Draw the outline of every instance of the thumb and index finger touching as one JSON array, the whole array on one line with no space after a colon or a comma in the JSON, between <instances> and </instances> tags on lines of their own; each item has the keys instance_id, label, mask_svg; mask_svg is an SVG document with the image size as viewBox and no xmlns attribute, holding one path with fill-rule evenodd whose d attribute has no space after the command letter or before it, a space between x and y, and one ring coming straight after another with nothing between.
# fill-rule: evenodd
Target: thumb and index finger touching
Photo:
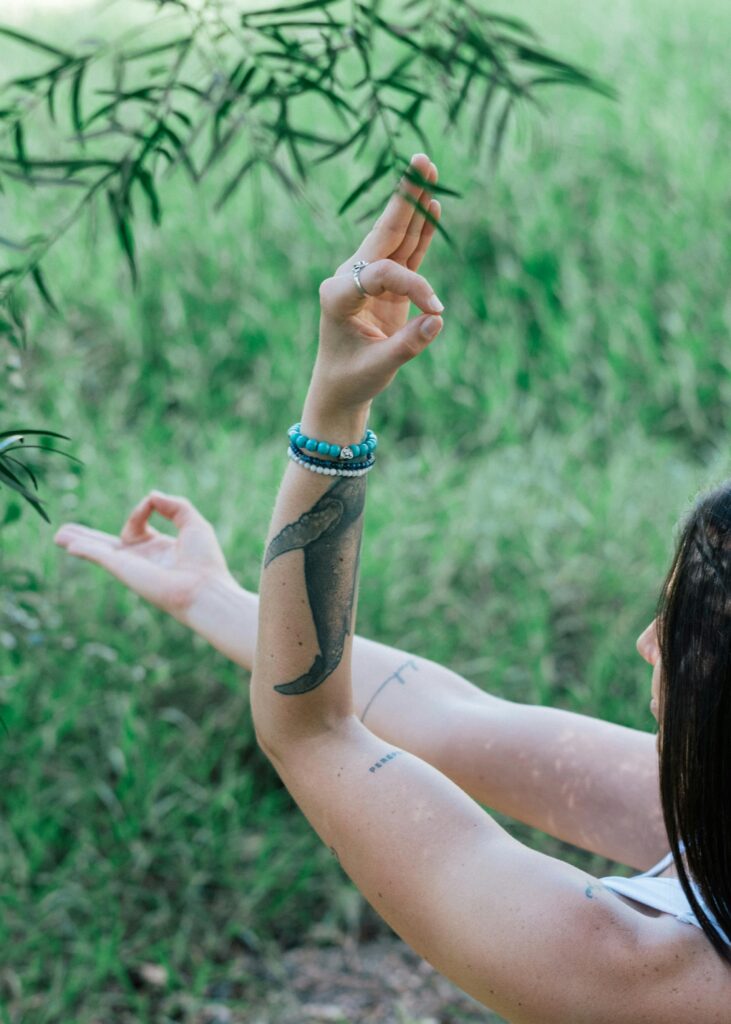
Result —
<instances>
[{"instance_id":1,"label":"thumb and index finger touching","mask_svg":"<svg viewBox=\"0 0 731 1024\"><path fill-rule=\"evenodd\" d=\"M125 545L132 545L151 539L157 533L149 524L150 517L156 511L173 523L179 530L202 517L188 499L165 494L159 491L152 491L137 504L127 519L118 537L74 522L61 525L54 538L55 543L70 554L90 560L109 568L114 555Z\"/></svg>"},{"instance_id":2,"label":"thumb and index finger touching","mask_svg":"<svg viewBox=\"0 0 731 1024\"><path fill-rule=\"evenodd\" d=\"M154 530L149 524L149 520L153 513L157 512L172 523L179 530L196 521L204 519L187 498L165 494L161 491L153 490L133 509L121 532L121 538L124 543L131 544L142 542L154 535Z\"/></svg>"}]
</instances>

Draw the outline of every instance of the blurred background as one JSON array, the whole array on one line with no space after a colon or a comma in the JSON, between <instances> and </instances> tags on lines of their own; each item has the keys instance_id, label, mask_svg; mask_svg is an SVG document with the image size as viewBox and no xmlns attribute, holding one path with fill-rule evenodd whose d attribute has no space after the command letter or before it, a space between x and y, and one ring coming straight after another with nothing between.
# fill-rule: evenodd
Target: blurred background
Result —
<instances>
[{"instance_id":1,"label":"blurred background","mask_svg":"<svg viewBox=\"0 0 731 1024\"><path fill-rule=\"evenodd\" d=\"M256 588L263 537L283 464L284 432L301 408L316 339L318 283L355 247L366 226L337 208L365 170L348 159L316 168L301 201L266 179L253 180L217 215L210 190L170 177L162 226L138 225L140 283L134 290L115 238L87 226L71 232L47 260L61 316L31 302L26 350L8 350L3 402L8 423L42 423L70 435L83 468L54 459L38 465L52 529L30 510L8 512L0 537L0 779L0 1020L7 1022L258 1021L496 1021L445 992L425 1016L391 992L379 1016L349 1015L346 996L320 1000L314 1010L283 998L302 948L326 962L330 949L388 942L388 929L370 912L293 805L253 741L245 674L95 568L71 560L52 544L53 529L68 519L117 532L132 506L152 487L189 496L216 526L232 569L245 587ZM719 0L622 0L598 7L569 0L512 0L510 13L525 19L555 52L593 71L619 91L617 101L571 87L546 90L544 117L527 110L510 130L497 167L473 156L466 132L437 135L431 152L445 182L463 194L442 202L453 245L437 238L425 269L448 310L440 340L375 405L372 424L382 439L382 457L370 480L358 631L444 663L495 694L519 701L551 704L651 731L648 670L633 645L652 615L678 522L697 492L728 475L731 233L729 63L731 8ZM92 31L92 14L81 4L4 2L1 19L69 44ZM505 821L520 839L599 874L632 872ZM34 219L54 201L28 193L12 215Z\"/></svg>"}]
</instances>

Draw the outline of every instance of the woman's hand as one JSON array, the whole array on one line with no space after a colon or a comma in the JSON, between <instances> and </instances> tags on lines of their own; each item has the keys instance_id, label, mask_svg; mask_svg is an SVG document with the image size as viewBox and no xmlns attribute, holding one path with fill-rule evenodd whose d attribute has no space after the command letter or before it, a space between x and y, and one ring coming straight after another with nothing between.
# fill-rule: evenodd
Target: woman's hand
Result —
<instances>
[{"instance_id":1,"label":"woman's hand","mask_svg":"<svg viewBox=\"0 0 731 1024\"><path fill-rule=\"evenodd\" d=\"M443 306L430 285L417 271L429 247L441 210L439 202L430 198L430 193L404 178L385 210L356 252L320 287L321 317L319 350L305 412L314 408L335 423L343 413L343 422L353 413L366 415L371 400L388 385L401 365L420 353L441 330ZM410 165L425 180L436 181L437 169L425 154L416 154ZM368 296L359 294L351 268L358 259L369 263L360 273L360 281ZM406 322L411 301L424 313ZM435 219L430 221L413 205L414 201Z\"/></svg>"},{"instance_id":2,"label":"woman's hand","mask_svg":"<svg viewBox=\"0 0 731 1024\"><path fill-rule=\"evenodd\" d=\"M64 524L55 535L55 542L70 554L100 565L131 589L150 602L188 625L187 614L201 592L213 582L234 583L212 526L188 500L153 491L135 507L118 537L75 523ZM149 525L149 518L156 511L172 522L179 532L174 537L160 532Z\"/></svg>"}]
</instances>

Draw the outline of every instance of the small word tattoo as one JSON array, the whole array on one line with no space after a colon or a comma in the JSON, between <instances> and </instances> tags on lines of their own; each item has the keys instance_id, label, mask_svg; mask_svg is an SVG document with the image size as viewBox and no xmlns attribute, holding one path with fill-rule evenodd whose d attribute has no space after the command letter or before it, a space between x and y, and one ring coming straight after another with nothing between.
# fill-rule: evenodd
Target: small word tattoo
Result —
<instances>
[{"instance_id":1,"label":"small word tattoo","mask_svg":"<svg viewBox=\"0 0 731 1024\"><path fill-rule=\"evenodd\" d=\"M319 649L309 670L290 682L275 685L274 690L285 695L304 694L320 686L337 668L343 656L346 638L351 630L358 575L362 521L366 490L365 478L341 477L316 503L295 522L287 525L268 544L264 562L265 568L285 553L300 549L304 551L304 572L306 589L315 628Z\"/></svg>"},{"instance_id":2,"label":"small word tattoo","mask_svg":"<svg viewBox=\"0 0 731 1024\"><path fill-rule=\"evenodd\" d=\"M384 766L404 752L396 750L388 753L368 769L370 773L375 774L377 770Z\"/></svg>"},{"instance_id":3,"label":"small word tattoo","mask_svg":"<svg viewBox=\"0 0 731 1024\"><path fill-rule=\"evenodd\" d=\"M364 722L366 716L374 701L387 686L391 682L396 681L402 685L405 685L405 681L402 677L402 673L409 668L414 671L418 671L418 665L414 659L409 659L390 675L380 684L367 704L361 716L361 722Z\"/></svg>"}]
</instances>

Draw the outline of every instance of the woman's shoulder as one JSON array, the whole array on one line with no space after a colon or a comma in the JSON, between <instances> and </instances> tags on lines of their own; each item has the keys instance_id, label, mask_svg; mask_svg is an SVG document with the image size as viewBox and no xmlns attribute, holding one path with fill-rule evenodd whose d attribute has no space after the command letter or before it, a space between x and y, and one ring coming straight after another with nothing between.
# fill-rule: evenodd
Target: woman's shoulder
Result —
<instances>
[{"instance_id":1,"label":"woman's shoulder","mask_svg":"<svg viewBox=\"0 0 731 1024\"><path fill-rule=\"evenodd\" d=\"M638 961L632 968L638 980L647 982L647 999L643 998L641 984L636 996L639 1011L636 1019L661 1024L674 1024L679 1020L691 1021L695 1024L728 1024L731 1001L731 964L720 957L703 931L668 912L655 917L642 916L637 949Z\"/></svg>"}]
</instances>

